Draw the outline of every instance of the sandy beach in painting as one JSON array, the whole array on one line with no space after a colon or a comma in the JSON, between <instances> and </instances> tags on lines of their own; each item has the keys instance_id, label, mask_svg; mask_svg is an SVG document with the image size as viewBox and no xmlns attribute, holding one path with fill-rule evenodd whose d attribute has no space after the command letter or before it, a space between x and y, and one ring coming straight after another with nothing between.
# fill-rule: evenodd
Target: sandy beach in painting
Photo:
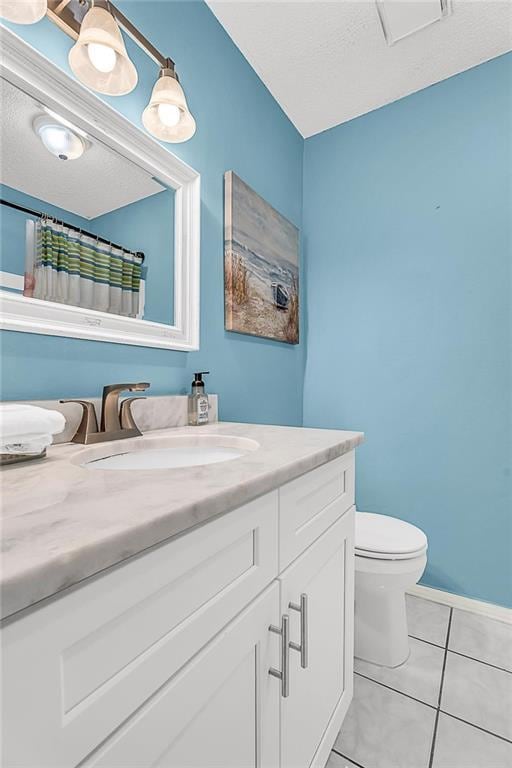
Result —
<instances>
[{"instance_id":1,"label":"sandy beach in painting","mask_svg":"<svg viewBox=\"0 0 512 768\"><path fill-rule=\"evenodd\" d=\"M298 230L232 172L227 172L225 179L226 226L225 231L225 304L226 328L237 332L260 336L295 344L299 341L298 324Z\"/></svg>"}]
</instances>

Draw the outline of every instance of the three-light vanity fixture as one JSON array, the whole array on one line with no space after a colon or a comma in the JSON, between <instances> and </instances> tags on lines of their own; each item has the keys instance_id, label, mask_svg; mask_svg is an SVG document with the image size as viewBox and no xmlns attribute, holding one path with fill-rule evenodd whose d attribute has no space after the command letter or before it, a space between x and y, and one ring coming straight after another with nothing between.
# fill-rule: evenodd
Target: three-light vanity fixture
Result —
<instances>
[{"instance_id":1,"label":"three-light vanity fixture","mask_svg":"<svg viewBox=\"0 0 512 768\"><path fill-rule=\"evenodd\" d=\"M40 21L45 15L76 41L69 53L69 64L76 77L92 90L112 96L128 94L136 87L138 79L137 70L128 55L122 33L121 27L141 49L158 64L160 71L149 102L142 115L143 126L155 137L166 142L182 142L192 138L196 129L195 121L189 109L172 60L163 56L109 0L0 0L0 15L10 21L21 24L30 24ZM86 9L80 22L77 17Z\"/></svg>"}]
</instances>

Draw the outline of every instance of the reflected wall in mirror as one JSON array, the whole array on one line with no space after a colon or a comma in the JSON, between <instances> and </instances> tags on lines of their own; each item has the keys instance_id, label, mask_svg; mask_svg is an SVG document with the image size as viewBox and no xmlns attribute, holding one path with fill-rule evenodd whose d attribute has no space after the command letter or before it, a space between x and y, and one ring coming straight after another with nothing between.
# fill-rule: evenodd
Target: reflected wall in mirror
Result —
<instances>
[{"instance_id":1,"label":"reflected wall in mirror","mask_svg":"<svg viewBox=\"0 0 512 768\"><path fill-rule=\"evenodd\" d=\"M200 219L199 174L5 28L0 27L0 99L1 103L0 142L0 294L2 327L6 329L174 349L197 349L199 340L199 241Z\"/></svg>"},{"instance_id":2,"label":"reflected wall in mirror","mask_svg":"<svg viewBox=\"0 0 512 768\"><path fill-rule=\"evenodd\" d=\"M51 111L3 78L0 82L2 162L0 168L0 191L2 203L1 253L0 264L2 287L21 292L24 296L173 325L174 316L174 190L166 187L144 170Z\"/></svg>"}]
</instances>

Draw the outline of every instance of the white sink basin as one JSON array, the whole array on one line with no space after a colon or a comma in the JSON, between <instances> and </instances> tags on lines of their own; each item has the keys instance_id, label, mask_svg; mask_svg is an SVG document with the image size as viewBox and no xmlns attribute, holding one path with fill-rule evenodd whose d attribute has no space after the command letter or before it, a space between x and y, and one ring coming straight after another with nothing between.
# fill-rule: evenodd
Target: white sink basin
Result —
<instances>
[{"instance_id":1,"label":"white sink basin","mask_svg":"<svg viewBox=\"0 0 512 768\"><path fill-rule=\"evenodd\" d=\"M138 438L133 441L120 441L113 445L99 447L81 452L74 462L90 470L143 470L191 467L223 462L237 459L257 449L259 445L255 440L233 436L215 435L194 436L190 435L178 435L173 437L159 438Z\"/></svg>"}]
</instances>

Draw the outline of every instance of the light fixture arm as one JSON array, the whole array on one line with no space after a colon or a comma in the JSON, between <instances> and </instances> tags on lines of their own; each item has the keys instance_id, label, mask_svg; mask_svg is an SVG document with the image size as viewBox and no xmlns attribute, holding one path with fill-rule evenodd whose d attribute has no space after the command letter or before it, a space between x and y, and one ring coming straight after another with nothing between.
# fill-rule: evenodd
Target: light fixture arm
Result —
<instances>
[{"instance_id":1,"label":"light fixture arm","mask_svg":"<svg viewBox=\"0 0 512 768\"><path fill-rule=\"evenodd\" d=\"M111 13L119 24L132 40L154 61L162 68L168 68L174 70L175 65L173 60L168 57L164 57L158 50L132 23L117 7L108 1Z\"/></svg>"},{"instance_id":2,"label":"light fixture arm","mask_svg":"<svg viewBox=\"0 0 512 768\"><path fill-rule=\"evenodd\" d=\"M170 59L167 59L164 65L160 66L159 78L166 77L166 76L174 78L175 80L179 82L179 78L174 66L174 62Z\"/></svg>"}]
</instances>

